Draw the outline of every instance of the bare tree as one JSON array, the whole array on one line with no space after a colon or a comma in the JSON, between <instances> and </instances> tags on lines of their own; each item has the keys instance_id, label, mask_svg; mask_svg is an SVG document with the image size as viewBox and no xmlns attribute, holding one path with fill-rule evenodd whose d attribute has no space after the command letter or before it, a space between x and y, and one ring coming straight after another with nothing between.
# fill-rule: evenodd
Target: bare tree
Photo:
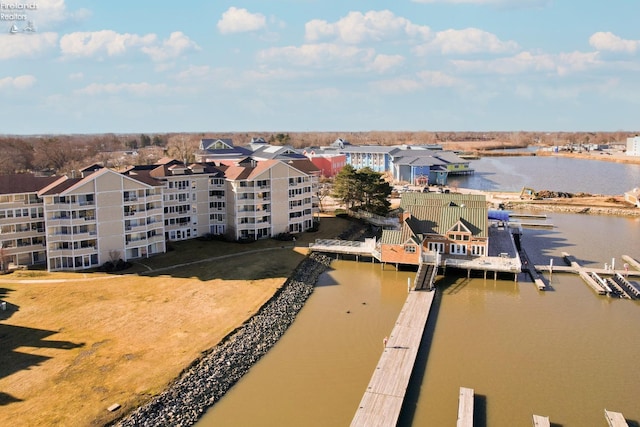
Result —
<instances>
[{"instance_id":1,"label":"bare tree","mask_svg":"<svg viewBox=\"0 0 640 427\"><path fill-rule=\"evenodd\" d=\"M169 156L182 161L185 165L195 160L195 152L197 148L198 144L192 137L182 134L170 136L166 151Z\"/></svg>"}]
</instances>

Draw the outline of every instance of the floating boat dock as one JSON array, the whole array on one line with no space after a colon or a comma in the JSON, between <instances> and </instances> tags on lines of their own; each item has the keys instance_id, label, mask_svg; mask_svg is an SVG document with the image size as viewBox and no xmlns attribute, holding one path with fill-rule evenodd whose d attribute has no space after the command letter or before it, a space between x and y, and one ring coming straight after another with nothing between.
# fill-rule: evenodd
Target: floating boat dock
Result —
<instances>
[{"instance_id":1,"label":"floating boat dock","mask_svg":"<svg viewBox=\"0 0 640 427\"><path fill-rule=\"evenodd\" d=\"M626 254L621 257L631 265L637 268L636 270L624 270L624 276L620 270L614 270L602 268L595 268L582 266L574 256L562 251L562 257L567 265L563 266L539 265L534 266L536 271L546 271L550 273L556 272L569 273L575 273L579 274L583 281L593 289L597 293L601 295L607 294L627 298L640 298L640 285L629 281L626 277L640 277L640 263ZM605 278L602 276L610 276Z\"/></svg>"}]
</instances>

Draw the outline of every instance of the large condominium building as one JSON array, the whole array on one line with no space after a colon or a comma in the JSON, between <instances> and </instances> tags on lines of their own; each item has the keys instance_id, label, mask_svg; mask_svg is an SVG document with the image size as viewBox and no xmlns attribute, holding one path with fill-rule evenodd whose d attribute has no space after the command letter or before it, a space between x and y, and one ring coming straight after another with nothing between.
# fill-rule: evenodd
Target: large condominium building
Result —
<instances>
[{"instance_id":1,"label":"large condominium building","mask_svg":"<svg viewBox=\"0 0 640 427\"><path fill-rule=\"evenodd\" d=\"M106 168L100 168L93 170L84 170L81 178L62 177L37 193L44 200L45 233L47 254L47 265L49 270L74 270L99 266L105 262L145 257L166 251L163 233L162 187L151 185Z\"/></svg>"},{"instance_id":2,"label":"large condominium building","mask_svg":"<svg viewBox=\"0 0 640 427\"><path fill-rule=\"evenodd\" d=\"M96 166L83 170L80 177L57 177L41 178L30 175L0 176L0 257L3 269L8 265L28 265L46 263L49 270L75 270L99 266L108 261L129 260L165 252L167 240L185 240L209 233L226 236L232 239L254 239L273 236L285 232L300 233L312 228L318 170L307 160L291 160L287 162L276 160L258 161L249 158L239 161L229 161L225 164L183 164L175 160L165 160L155 165L133 167L122 173Z\"/></svg>"},{"instance_id":3,"label":"large condominium building","mask_svg":"<svg viewBox=\"0 0 640 427\"><path fill-rule=\"evenodd\" d=\"M21 265L42 264L46 263L45 224L43 199L38 196L38 191L55 181L58 177L43 177L30 174L20 174L16 175L0 175L0 270L4 270L9 265Z\"/></svg>"},{"instance_id":4,"label":"large condominium building","mask_svg":"<svg viewBox=\"0 0 640 427\"><path fill-rule=\"evenodd\" d=\"M297 233L310 229L313 225L313 216L317 205L315 201L320 171L307 159L298 159L285 161L277 160L267 160L260 162L248 158L239 162L222 162L219 167L224 171L227 184L227 223L231 234L237 239L254 239L273 236L283 233Z\"/></svg>"}]
</instances>

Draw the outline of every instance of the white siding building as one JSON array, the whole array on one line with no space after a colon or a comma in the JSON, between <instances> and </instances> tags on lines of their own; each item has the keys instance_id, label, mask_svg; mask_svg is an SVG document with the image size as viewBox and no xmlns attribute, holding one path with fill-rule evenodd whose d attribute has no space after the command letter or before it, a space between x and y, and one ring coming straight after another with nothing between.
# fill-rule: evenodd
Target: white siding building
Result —
<instances>
[{"instance_id":1,"label":"white siding building","mask_svg":"<svg viewBox=\"0 0 640 427\"><path fill-rule=\"evenodd\" d=\"M627 139L626 154L630 156L640 156L640 136L637 136L628 138Z\"/></svg>"}]
</instances>

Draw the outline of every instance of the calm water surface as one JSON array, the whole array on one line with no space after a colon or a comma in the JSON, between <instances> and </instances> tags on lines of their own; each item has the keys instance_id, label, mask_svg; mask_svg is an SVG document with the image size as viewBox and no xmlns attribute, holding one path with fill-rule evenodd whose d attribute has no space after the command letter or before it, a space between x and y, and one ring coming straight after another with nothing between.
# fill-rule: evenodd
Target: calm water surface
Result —
<instances>
[{"instance_id":1,"label":"calm water surface","mask_svg":"<svg viewBox=\"0 0 640 427\"><path fill-rule=\"evenodd\" d=\"M555 274L552 278L553 291L540 292L521 275L519 281L446 277L439 282L440 291L416 368L417 376L410 386L407 408L399 424L403 426L455 426L459 386L472 387L479 396L480 426L510 427L530 425L532 414L548 415L554 423L567 427L603 426L603 409L622 411L628 420L640 420L640 382L636 376L640 353L640 303L598 296L576 276ZM407 278L413 278L415 273L381 269L379 264L338 261L332 264L333 270L322 276L319 285L284 338L204 417L199 426L229 425L238 426L344 426L349 424L382 350L382 338L390 332L406 296ZM554 230L525 230L524 241L534 262L547 265L551 257L559 266L561 250L573 253L587 265L601 265L616 257L616 265L622 265L621 254L639 257L640 220L597 216L554 214L548 219L558 227Z\"/></svg>"},{"instance_id":2,"label":"calm water surface","mask_svg":"<svg viewBox=\"0 0 640 427\"><path fill-rule=\"evenodd\" d=\"M551 281L552 291L540 292L521 274L518 281L454 277L449 274L438 282L439 290L401 419L400 426L455 426L459 386L475 388L479 415L476 426L507 427L531 425L532 414L548 415L555 426L572 427L605 426L604 408L622 412L629 421L640 421L640 383L637 372L640 355L640 302L598 296L576 276L554 274ZM407 293L407 278L414 279L414 272L397 272L389 266L383 271L380 264L336 261L322 279L296 320L280 342L199 422L198 426L348 426L382 351L382 339L390 333ZM640 260L640 219L569 214L550 214L548 221L556 225L555 230L525 230L524 243L534 263L562 265L561 251L572 253L585 265L600 266L614 258L617 266L621 266L623 253ZM543 182L532 185L528 180L539 171L520 168L516 162L533 158L486 159L511 166L512 175L522 177L523 186L618 195L634 185L618 181L607 187L582 188L580 175L574 180L564 177L565 185L553 186ZM622 173L624 180L640 181L640 169L607 162L608 173ZM502 191L509 181L494 174L483 178ZM601 182L602 161L588 179ZM577 174L592 161L579 162L575 169L565 169ZM561 166L565 159L535 158Z\"/></svg>"},{"instance_id":3,"label":"calm water surface","mask_svg":"<svg viewBox=\"0 0 640 427\"><path fill-rule=\"evenodd\" d=\"M559 157L528 157L487 157L472 161L470 166L476 171L473 175L450 177L448 181L450 186L454 187L469 188L487 191L519 191L524 187L532 187L537 190L547 190L573 192L585 192L595 194L618 195L640 185L640 165L634 164L624 164L604 161L575 159Z\"/></svg>"}]
</instances>

